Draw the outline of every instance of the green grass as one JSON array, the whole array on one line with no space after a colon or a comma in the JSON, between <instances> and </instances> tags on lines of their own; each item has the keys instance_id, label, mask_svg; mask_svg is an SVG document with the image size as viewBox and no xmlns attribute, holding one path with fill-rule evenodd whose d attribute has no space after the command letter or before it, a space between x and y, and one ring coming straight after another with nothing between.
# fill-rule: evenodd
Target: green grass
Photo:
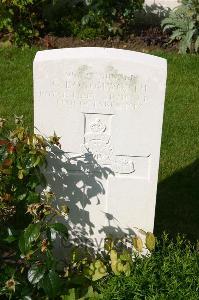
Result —
<instances>
[{"instance_id":1,"label":"green grass","mask_svg":"<svg viewBox=\"0 0 199 300\"><path fill-rule=\"evenodd\" d=\"M22 50L18 49L0 49L0 115L8 119L9 124L11 124L14 114L19 115L24 115L25 123L32 127L33 127L33 86L32 69L33 59L37 49L26 49Z\"/></svg>"},{"instance_id":2,"label":"green grass","mask_svg":"<svg viewBox=\"0 0 199 300\"><path fill-rule=\"evenodd\" d=\"M155 233L159 235L164 230L174 235L180 232L188 235L191 240L199 239L199 56L193 55L161 54L168 59L168 76L166 97L161 154L157 200L155 226Z\"/></svg>"},{"instance_id":3,"label":"green grass","mask_svg":"<svg viewBox=\"0 0 199 300\"><path fill-rule=\"evenodd\" d=\"M155 251L150 257L145 257L142 259L137 259L133 264L131 275L129 277L121 276L113 276L101 283L100 290L105 300L186 300L188 299L193 300L199 300L199 254L193 250L191 246L183 240L178 238L176 243L170 242L167 238L163 238L160 242Z\"/></svg>"},{"instance_id":4,"label":"green grass","mask_svg":"<svg viewBox=\"0 0 199 300\"><path fill-rule=\"evenodd\" d=\"M155 225L155 232L158 236L163 230L165 230L175 236L178 232L187 234L190 239L199 239L199 151L199 56L195 55L181 55L162 52L158 52L157 55L167 58L168 62L168 77L163 130L160 166ZM33 126L33 107L32 84L32 64L36 49L0 49L0 115L7 118L10 122L14 113L18 115L23 114L28 125Z\"/></svg>"}]
</instances>

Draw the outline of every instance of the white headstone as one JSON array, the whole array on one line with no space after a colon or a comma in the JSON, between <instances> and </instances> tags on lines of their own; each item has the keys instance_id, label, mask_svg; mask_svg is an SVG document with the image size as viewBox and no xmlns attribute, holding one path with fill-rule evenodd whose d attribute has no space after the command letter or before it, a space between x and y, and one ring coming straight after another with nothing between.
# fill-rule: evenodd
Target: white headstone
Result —
<instances>
[{"instance_id":1,"label":"white headstone","mask_svg":"<svg viewBox=\"0 0 199 300\"><path fill-rule=\"evenodd\" d=\"M59 201L67 203L70 208L70 225L76 237L85 238L91 238L94 243L99 242L106 235L112 233L118 235L124 233L132 233L135 227L153 232L161 137L166 83L167 64L165 59L146 54L126 50L99 48L70 48L66 49L39 51L36 55L34 62L34 117L35 127L43 134L47 136L53 135L54 131L61 139L62 150L56 150L53 158L49 159L49 166L46 172L47 178Z\"/></svg>"}]
</instances>

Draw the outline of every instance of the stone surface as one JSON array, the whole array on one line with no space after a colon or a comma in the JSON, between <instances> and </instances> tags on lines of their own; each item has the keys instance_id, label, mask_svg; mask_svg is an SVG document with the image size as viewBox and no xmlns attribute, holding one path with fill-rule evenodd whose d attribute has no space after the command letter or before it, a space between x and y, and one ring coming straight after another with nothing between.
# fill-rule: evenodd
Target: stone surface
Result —
<instances>
[{"instance_id":1,"label":"stone surface","mask_svg":"<svg viewBox=\"0 0 199 300\"><path fill-rule=\"evenodd\" d=\"M180 2L177 0L146 0L145 3L145 5L151 6L154 5L161 6L165 8L168 8L173 9L180 5Z\"/></svg>"},{"instance_id":2,"label":"stone surface","mask_svg":"<svg viewBox=\"0 0 199 300\"><path fill-rule=\"evenodd\" d=\"M49 165L46 174L49 184L57 195L58 203L67 203L70 208L70 226L73 231L73 236L78 237L83 240L87 238L95 244L99 244L104 235L111 234L120 235L124 233L133 233L135 228L141 228L148 231L153 231L158 173L164 102L166 83L166 60L150 55L124 50L100 48L75 48L66 49L39 51L36 55L34 62L34 119L36 130L46 136L53 135L54 130L61 139L62 149L54 148L49 158Z\"/></svg>"}]
</instances>

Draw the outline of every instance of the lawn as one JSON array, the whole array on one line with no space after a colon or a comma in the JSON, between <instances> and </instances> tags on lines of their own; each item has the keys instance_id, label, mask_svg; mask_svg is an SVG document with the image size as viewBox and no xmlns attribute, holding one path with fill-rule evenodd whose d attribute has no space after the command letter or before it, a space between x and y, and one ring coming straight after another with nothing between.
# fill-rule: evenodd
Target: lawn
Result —
<instances>
[{"instance_id":1,"label":"lawn","mask_svg":"<svg viewBox=\"0 0 199 300\"><path fill-rule=\"evenodd\" d=\"M108 277L109 278L100 284L100 289L105 300L172 300L198 300L199 276L198 253L192 249L189 245L178 238L176 243L169 242L167 238L164 236L159 245L156 245L156 251L150 256L135 260L132 269L131 275L127 278L125 275Z\"/></svg>"},{"instance_id":2,"label":"lawn","mask_svg":"<svg viewBox=\"0 0 199 300\"><path fill-rule=\"evenodd\" d=\"M163 130L159 178L155 224L155 232L158 236L164 229L172 235L174 235L179 232L184 233L192 240L199 239L199 150L199 61L199 56L195 55L181 55L162 52L157 52L154 54L168 59L168 77ZM32 62L37 49L0 49L0 115L8 119L10 124L13 114L24 115L26 124L33 128L33 107L32 84Z\"/></svg>"}]
</instances>

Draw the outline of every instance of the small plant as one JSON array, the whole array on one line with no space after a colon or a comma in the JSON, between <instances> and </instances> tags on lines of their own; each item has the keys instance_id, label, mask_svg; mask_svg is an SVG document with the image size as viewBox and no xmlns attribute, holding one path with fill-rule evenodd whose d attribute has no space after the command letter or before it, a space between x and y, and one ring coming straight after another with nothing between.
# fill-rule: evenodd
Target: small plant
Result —
<instances>
[{"instance_id":1,"label":"small plant","mask_svg":"<svg viewBox=\"0 0 199 300\"><path fill-rule=\"evenodd\" d=\"M199 46L199 4L198 0L182 0L181 5L169 13L169 17L164 19L162 22L163 31L168 30L172 32L170 36L170 43L176 40L179 41L179 53L185 53L188 51L186 50L198 52Z\"/></svg>"},{"instance_id":2,"label":"small plant","mask_svg":"<svg viewBox=\"0 0 199 300\"><path fill-rule=\"evenodd\" d=\"M57 217L64 217L68 211L67 205L59 209L55 208L53 204L54 195L48 191L42 193L38 192L38 187L42 185L45 186L45 180L40 168L46 164L47 147L51 144L59 145L58 138L56 135L46 140L42 136L30 133L28 129L23 126L23 117L15 117L15 127L13 131L9 131L5 125L6 120L0 117L0 224L1 228L0 237L1 266L0 285L0 295L9 298L21 299L25 297L31 297L36 298L46 294L54 297L55 293L59 294L60 287L62 282L56 269L56 260L53 254L53 242L57 235L60 235L64 240L68 238L68 232L67 228L63 223L57 222Z\"/></svg>"},{"instance_id":3,"label":"small plant","mask_svg":"<svg viewBox=\"0 0 199 300\"><path fill-rule=\"evenodd\" d=\"M110 274L130 276L135 256L140 256L144 248L152 252L156 244L153 234L143 232L146 238L145 243L137 236L119 239L115 241L110 237L106 239L103 253L94 253L80 247L75 248L69 241L66 248L65 242L68 241L68 231L65 218L69 212L68 206L64 205L60 207L55 203L56 197L46 186L46 182L41 170L47 163L48 148L52 145L60 148L59 137L55 134L47 139L42 136L30 132L23 124L23 116L15 117L15 128L10 132L5 125L7 120L0 118L0 223L1 230L0 235L0 298L5 299L82 299L101 298L98 292L96 283ZM66 252L66 256L61 261L56 256L56 241L59 237L62 246ZM38 188L43 185L44 190L40 192Z\"/></svg>"},{"instance_id":4,"label":"small plant","mask_svg":"<svg viewBox=\"0 0 199 300\"><path fill-rule=\"evenodd\" d=\"M42 136L30 133L23 125L23 116L19 117L15 117L15 128L13 131L9 131L4 124L6 119L0 118L0 176L1 181L0 190L0 194L1 216L6 220L9 216L9 211L11 207L16 211L19 205L20 207L19 214L26 212L26 204L36 203L40 201L40 194L35 189L40 185L45 186L45 179L40 169L40 167L46 164L47 147L49 143ZM15 214L15 221L21 220L21 215ZM49 141L54 143L53 138ZM23 218L25 224L26 219ZM3 211L6 214L3 216Z\"/></svg>"}]
</instances>

